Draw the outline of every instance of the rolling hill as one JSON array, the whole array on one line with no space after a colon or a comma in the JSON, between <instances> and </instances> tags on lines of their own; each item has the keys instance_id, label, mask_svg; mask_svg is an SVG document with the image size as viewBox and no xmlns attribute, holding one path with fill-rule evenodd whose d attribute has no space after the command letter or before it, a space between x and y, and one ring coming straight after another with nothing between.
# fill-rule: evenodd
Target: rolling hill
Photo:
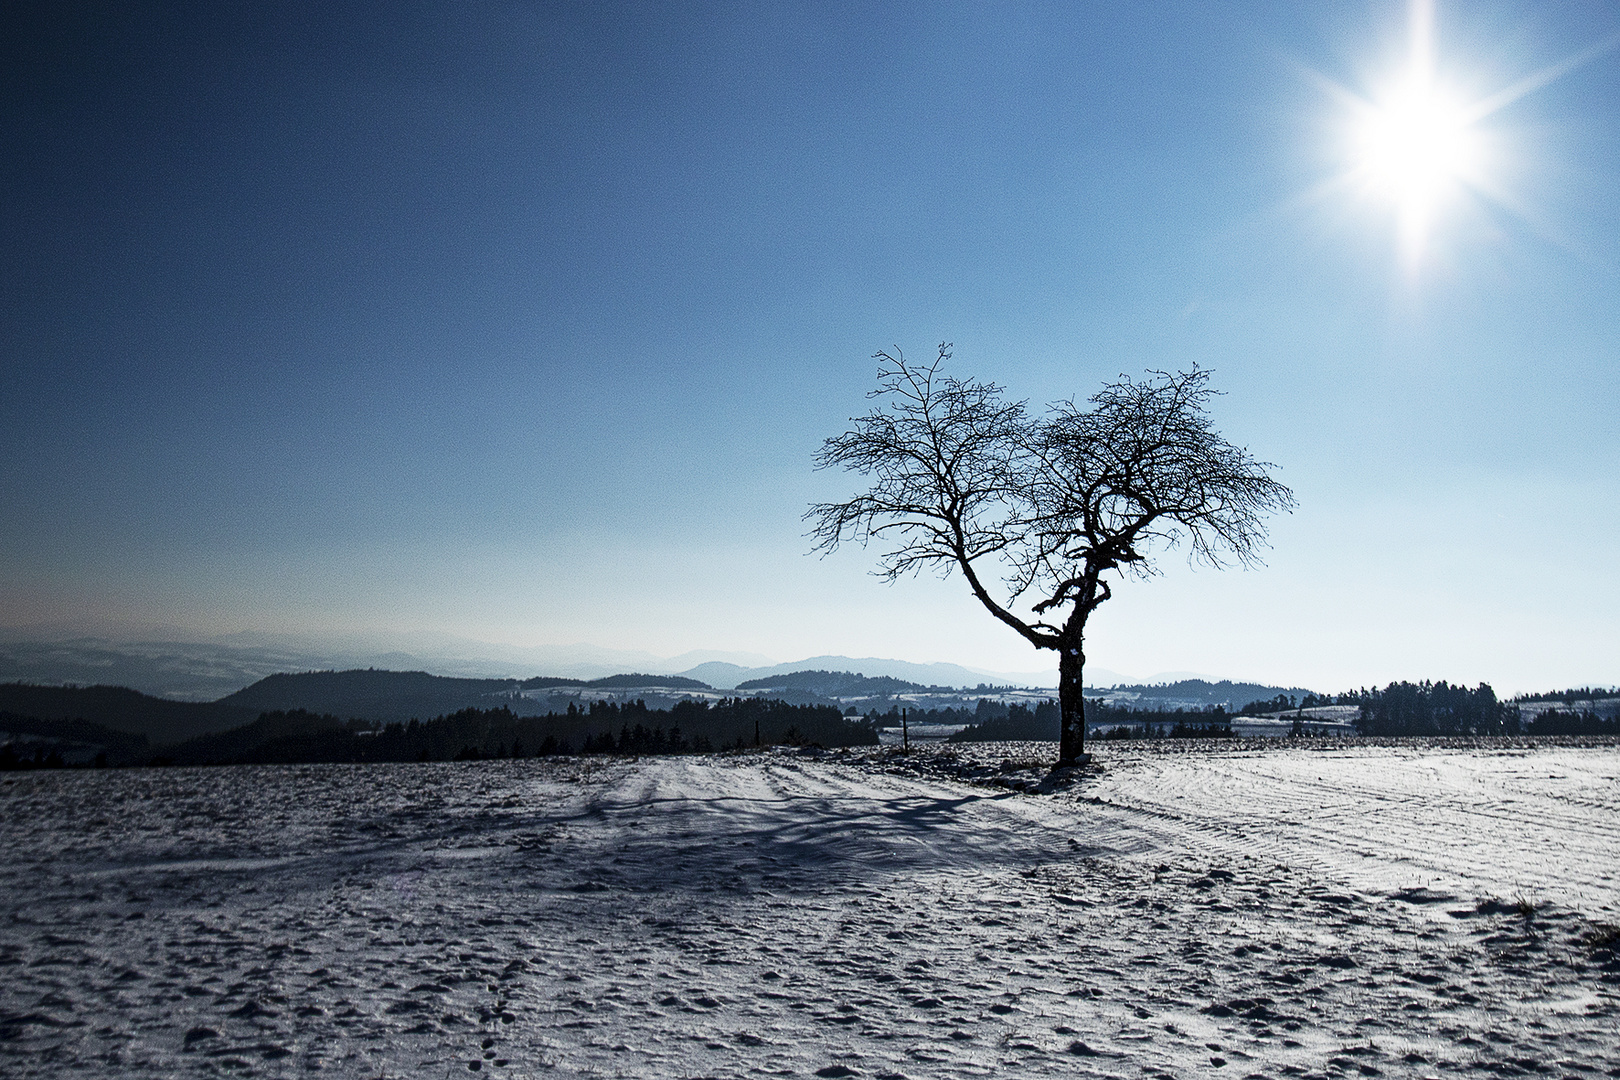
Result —
<instances>
[{"instance_id":1,"label":"rolling hill","mask_svg":"<svg viewBox=\"0 0 1620 1080\"><path fill-rule=\"evenodd\" d=\"M256 719L259 710L223 701L202 703L177 701L153 697L121 686L42 686L23 683L0 684L0 712L42 721L82 721L123 733L145 736L153 745L173 744L201 735L227 730Z\"/></svg>"}]
</instances>

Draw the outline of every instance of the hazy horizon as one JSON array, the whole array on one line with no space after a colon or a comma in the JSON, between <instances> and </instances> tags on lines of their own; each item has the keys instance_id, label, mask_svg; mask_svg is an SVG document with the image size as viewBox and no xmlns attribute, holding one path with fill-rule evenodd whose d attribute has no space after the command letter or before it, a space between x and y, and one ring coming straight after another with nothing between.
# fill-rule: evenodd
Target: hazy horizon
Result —
<instances>
[{"instance_id":1,"label":"hazy horizon","mask_svg":"<svg viewBox=\"0 0 1620 1080\"><path fill-rule=\"evenodd\" d=\"M870 676L887 675L922 684L969 688L984 683L1039 689L1056 687L1057 669L998 670L943 661L892 656L860 657L824 653L783 660L755 653L700 650L669 656L576 643L527 647L438 636L387 639L305 640L254 633L232 635L207 641L168 638L119 640L66 634L30 636L0 633L0 681L109 683L182 700L213 700L273 673L368 668L399 671L414 670L457 678L522 679L536 677L596 678L627 673L693 676L721 690L763 675L813 669L849 671ZM1370 688L1367 683L1315 687L1292 680L1273 681L1250 678L1243 672L1172 670L1122 673L1091 663L1086 676L1087 688L1166 685L1192 679L1336 694ZM1566 689L1559 685L1492 685L1501 699ZM1620 688L1620 683L1583 683L1599 689Z\"/></svg>"}]
</instances>

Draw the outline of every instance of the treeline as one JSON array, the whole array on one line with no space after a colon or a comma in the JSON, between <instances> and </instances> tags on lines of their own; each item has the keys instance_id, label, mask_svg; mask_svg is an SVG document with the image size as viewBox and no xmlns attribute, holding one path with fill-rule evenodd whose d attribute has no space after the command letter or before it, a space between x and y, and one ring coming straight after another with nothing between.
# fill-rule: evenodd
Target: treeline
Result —
<instances>
[{"instance_id":1,"label":"treeline","mask_svg":"<svg viewBox=\"0 0 1620 1080\"><path fill-rule=\"evenodd\" d=\"M1016 741L1054 741L1060 736L1060 710L1056 702L1044 701L1031 708L1021 704L1005 704L982 698L972 714L965 710L940 710L944 712L958 712L964 719L933 721L941 723L968 723L967 727L947 738L945 742Z\"/></svg>"},{"instance_id":2,"label":"treeline","mask_svg":"<svg viewBox=\"0 0 1620 1080\"><path fill-rule=\"evenodd\" d=\"M1197 711L1220 706L1230 710L1251 702L1269 703L1274 700L1294 701L1300 696L1312 696L1308 690L1296 687L1281 687L1224 680L1213 682L1201 679L1187 679L1169 683L1121 685L1114 686L1106 693L1110 699L1123 702L1128 708L1152 711L1173 711L1177 709Z\"/></svg>"},{"instance_id":3,"label":"treeline","mask_svg":"<svg viewBox=\"0 0 1620 1080\"><path fill-rule=\"evenodd\" d=\"M1110 740L1141 738L1230 738L1234 736L1231 726L1231 718L1224 706L1218 705L1202 709L1145 710L1097 703L1087 703L1085 709L1088 728L1096 729L1094 737Z\"/></svg>"},{"instance_id":4,"label":"treeline","mask_svg":"<svg viewBox=\"0 0 1620 1080\"><path fill-rule=\"evenodd\" d=\"M430 720L378 725L297 711L268 713L243 728L188 741L165 752L162 763L183 764L396 762L499 759L572 754L667 754L694 753L756 745L788 744L829 746L874 745L878 741L875 729L863 719L847 718L832 706L796 706L768 699L738 698L713 703L687 699L667 710L647 708L644 702L598 702L543 716L520 716L506 708L466 709Z\"/></svg>"},{"instance_id":5,"label":"treeline","mask_svg":"<svg viewBox=\"0 0 1620 1080\"><path fill-rule=\"evenodd\" d=\"M1515 704L1523 704L1560 702L1565 708L1542 710L1523 722L1523 729L1527 734L1544 735L1620 735L1620 689L1588 686L1537 694L1523 695L1515 699ZM1584 707L1578 709L1573 707L1578 703ZM1528 710L1520 709L1521 716Z\"/></svg>"},{"instance_id":6,"label":"treeline","mask_svg":"<svg viewBox=\"0 0 1620 1080\"><path fill-rule=\"evenodd\" d=\"M842 715L835 706L750 697L708 702L688 699L665 709L649 709L644 702L598 702L540 716L521 716L505 708L466 708L427 720L381 723L298 709L266 711L249 723L154 749L146 735L118 730L83 717L31 716L0 708L0 771L85 765L396 762L521 758L558 754L681 754L769 744L839 746L876 745L878 728L900 726L900 706L858 717ZM1148 710L1086 702L1089 736L1104 739L1231 737L1236 716L1279 711L1282 700L1295 710L1328 704L1357 706L1356 731L1374 736L1510 735L1563 736L1620 736L1620 717L1590 709L1548 709L1536 715L1498 700L1488 683L1471 689L1442 682L1394 683L1335 696L1279 697L1249 706L1234 716L1220 706L1203 709ZM981 699L975 708L906 709L910 724L964 725L948 742L1057 740L1061 721L1058 704L1049 700L1032 707ZM1542 703L1593 700L1584 689L1536 699ZM1292 735L1311 734L1311 716L1297 716Z\"/></svg>"},{"instance_id":7,"label":"treeline","mask_svg":"<svg viewBox=\"0 0 1620 1080\"><path fill-rule=\"evenodd\" d=\"M1090 702L1085 705L1086 724L1093 737L1107 739L1233 737L1229 716L1221 705L1209 709L1141 710ZM1060 735L1061 713L1058 702L1047 700L1032 708L1019 704L1005 704L982 699L974 712L951 710L910 715L915 722L968 723L967 727L947 738L945 742L1022 741L1056 741ZM899 721L896 712L880 718L889 726ZM954 713L962 719L944 719L942 714Z\"/></svg>"},{"instance_id":8,"label":"treeline","mask_svg":"<svg viewBox=\"0 0 1620 1080\"><path fill-rule=\"evenodd\" d=\"M55 745L36 741L32 742L7 742L0 745L0 772L39 769L65 768L67 764L61 748ZM108 762L106 752L99 752L94 764L105 767Z\"/></svg>"},{"instance_id":9,"label":"treeline","mask_svg":"<svg viewBox=\"0 0 1620 1080\"><path fill-rule=\"evenodd\" d=\"M1008 704L981 697L974 709L950 707L928 709L906 708L906 721L914 725L967 725L963 730L946 738L946 742L1038 740L1057 738L1059 713L1057 703L1050 701L1039 703L1033 710L1021 704ZM896 728L902 725L901 706L893 706L886 712L868 711L866 718L876 728ZM1051 734L1041 734L1049 729Z\"/></svg>"},{"instance_id":10,"label":"treeline","mask_svg":"<svg viewBox=\"0 0 1620 1080\"><path fill-rule=\"evenodd\" d=\"M1620 716L1605 716L1593 710L1548 710L1534 716L1522 715L1517 704L1499 701L1489 683L1473 687L1426 681L1417 683L1395 682L1381 689L1363 689L1338 695L1283 695L1245 705L1235 716L1220 706L1207 709L1144 710L1087 701L1085 711L1089 737L1103 739L1233 737L1231 722L1237 718L1335 705L1358 707L1354 729L1365 736L1620 735ZM912 722L967 724L947 742L1010 741L1052 741L1058 739L1060 720L1058 704L1050 701L1031 708L981 700L977 710L911 711ZM1312 734L1312 717L1300 714L1289 733L1296 736ZM1537 700L1592 700L1583 689ZM872 718L888 727L898 723L898 709Z\"/></svg>"},{"instance_id":11,"label":"treeline","mask_svg":"<svg viewBox=\"0 0 1620 1080\"><path fill-rule=\"evenodd\" d=\"M1354 695L1341 695L1337 697L1312 693L1306 693L1300 696L1289 694L1280 694L1271 699L1251 701L1240 708L1237 715L1245 716L1257 716L1338 704L1352 704Z\"/></svg>"},{"instance_id":12,"label":"treeline","mask_svg":"<svg viewBox=\"0 0 1620 1080\"><path fill-rule=\"evenodd\" d=\"M101 685L84 687L39 685L15 682L0 684L0 713L7 721L0 731L18 731L13 722L42 722L60 724L97 725L106 730L143 736L156 745L173 744L198 735L225 730L248 723L266 709L243 708L217 702L207 703L177 701L152 697L125 687ZM53 734L28 730L19 733Z\"/></svg>"},{"instance_id":13,"label":"treeline","mask_svg":"<svg viewBox=\"0 0 1620 1080\"><path fill-rule=\"evenodd\" d=\"M0 734L11 737L0 746L0 771L12 771L20 769L63 767L69 760L90 762L99 765L136 763L145 760L150 753L146 736L119 731L82 719L43 719L0 710Z\"/></svg>"},{"instance_id":14,"label":"treeline","mask_svg":"<svg viewBox=\"0 0 1620 1080\"><path fill-rule=\"evenodd\" d=\"M1559 701L1567 706L1579 701L1587 701L1612 700L1620 697L1620 689L1588 686L1544 693L1521 695L1514 702L1546 702Z\"/></svg>"},{"instance_id":15,"label":"treeline","mask_svg":"<svg viewBox=\"0 0 1620 1080\"><path fill-rule=\"evenodd\" d=\"M1577 712L1572 710L1548 710L1522 723L1524 733L1532 735L1620 735L1620 716L1603 717L1589 709Z\"/></svg>"},{"instance_id":16,"label":"treeline","mask_svg":"<svg viewBox=\"0 0 1620 1080\"><path fill-rule=\"evenodd\" d=\"M736 690L801 691L825 697L850 697L892 695L921 692L942 693L953 692L948 687L929 686L888 676L869 677L859 673L815 669L780 674L739 682L736 686Z\"/></svg>"},{"instance_id":17,"label":"treeline","mask_svg":"<svg viewBox=\"0 0 1620 1080\"><path fill-rule=\"evenodd\" d=\"M769 699L741 698L709 703L687 699L667 710L647 708L644 702L599 702L543 716L521 716L505 708L468 708L432 719L380 724L299 710L274 710L241 727L193 738L152 753L145 739L82 722L46 721L0 714L0 730L27 737L0 745L0 769L52 768L70 764L133 765L294 764L479 760L573 754L680 754L771 744L836 746L875 745L879 739L870 721L844 716L833 706L797 706Z\"/></svg>"},{"instance_id":18,"label":"treeline","mask_svg":"<svg viewBox=\"0 0 1620 1080\"><path fill-rule=\"evenodd\" d=\"M1483 682L1474 688L1427 681L1419 683L1395 682L1380 690L1365 690L1339 696L1336 703L1360 706L1355 726L1360 734L1386 736L1508 735L1523 734L1537 736L1620 735L1620 718L1603 716L1592 710L1552 709L1528 716L1516 703L1499 701L1490 685ZM1590 689L1545 696L1536 700L1589 700Z\"/></svg>"},{"instance_id":19,"label":"treeline","mask_svg":"<svg viewBox=\"0 0 1620 1080\"><path fill-rule=\"evenodd\" d=\"M1336 704L1356 704L1360 711L1353 725L1362 735L1385 736L1441 736L1518 734L1520 729L1518 709L1499 701L1489 684L1483 683L1472 689L1460 685L1453 686L1443 680L1438 682L1393 682L1383 689L1365 690L1340 696Z\"/></svg>"}]
</instances>

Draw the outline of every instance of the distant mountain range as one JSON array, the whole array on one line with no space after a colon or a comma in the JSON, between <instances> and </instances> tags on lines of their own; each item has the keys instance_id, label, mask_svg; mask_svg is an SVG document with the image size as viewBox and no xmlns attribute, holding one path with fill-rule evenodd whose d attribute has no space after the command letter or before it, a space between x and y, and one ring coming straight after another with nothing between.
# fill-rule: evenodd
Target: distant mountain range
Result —
<instances>
[{"instance_id":1,"label":"distant mountain range","mask_svg":"<svg viewBox=\"0 0 1620 1080\"><path fill-rule=\"evenodd\" d=\"M1024 687L1056 687L1056 664L1051 672L998 673L947 663L922 664L881 658L855 658L831 655L822 655L788 663L750 668L718 661L701 664L681 673L721 689L742 688L744 683L760 683L787 675L817 670L849 673L869 678L887 677L926 687L972 688L983 685L1006 685ZM1114 677L1114 673L1099 668L1095 673L1104 683Z\"/></svg>"},{"instance_id":2,"label":"distant mountain range","mask_svg":"<svg viewBox=\"0 0 1620 1080\"><path fill-rule=\"evenodd\" d=\"M466 710L506 708L521 716L540 716L601 700L644 701L652 708L666 708L689 696L713 702L728 695L777 699L793 705L836 705L842 711L881 711L906 703L917 709L972 708L984 696L1038 703L1045 692L987 685L964 690L937 683L924 684L888 676L819 668L759 676L722 689L689 676L628 673L587 680L559 677L519 679L473 679L409 671L369 669L272 674L213 702L176 702L116 686L62 687L17 682L0 684L0 731L35 737L56 735L83 744L96 743L95 729L139 737L155 748L241 727L268 713L297 711L376 723L426 720ZM1199 708L1220 704L1233 711L1252 701L1272 699L1282 692L1302 696L1306 690L1241 683L1186 680L1170 684L1087 691L1117 706L1154 709Z\"/></svg>"},{"instance_id":3,"label":"distant mountain range","mask_svg":"<svg viewBox=\"0 0 1620 1080\"><path fill-rule=\"evenodd\" d=\"M275 673L357 665L335 664L324 657L289 648L166 642L114 643L92 638L64 640L0 642L0 682L18 681L56 685L103 685L128 687L156 697L195 702L214 701Z\"/></svg>"},{"instance_id":4,"label":"distant mountain range","mask_svg":"<svg viewBox=\"0 0 1620 1080\"><path fill-rule=\"evenodd\" d=\"M132 644L83 639L0 643L0 684L0 730L36 737L58 734L89 746L95 728L106 730L99 742L109 747L142 738L156 748L243 726L267 712L296 711L381 723L438 717L470 708L507 708L521 716L539 716L602 699L644 700L649 708L668 708L686 696L715 701L727 695L774 698L795 705L837 705L841 711L886 711L897 703L923 709L973 708L983 696L1034 706L1054 691L1051 676L989 672L945 663L924 664L870 657L816 656L790 664L748 666L746 654L689 653L669 661L627 652L650 663L603 672L599 663L614 654L582 646L553 651L569 662L551 675L536 675L523 650L490 646L500 657L480 656L481 643L451 640L424 642L454 656L429 665L401 652L381 654L369 663L334 662L332 653L307 651L270 639L208 644L153 642ZM1148 709L1200 708L1220 704L1234 711L1246 703L1305 690L1180 677L1155 684L1129 683L1110 671L1089 668L1088 696L1121 706ZM674 672L665 665L696 661Z\"/></svg>"},{"instance_id":5,"label":"distant mountain range","mask_svg":"<svg viewBox=\"0 0 1620 1080\"><path fill-rule=\"evenodd\" d=\"M507 707L523 715L547 712L552 690L574 700L619 695L629 691L665 691L676 698L687 692L713 690L703 682L680 676L621 674L593 680L545 677L516 680L452 678L425 673L364 669L360 670L274 674L220 700L219 704L260 712L299 709L342 717L384 722L427 719L465 709Z\"/></svg>"},{"instance_id":6,"label":"distant mountain range","mask_svg":"<svg viewBox=\"0 0 1620 1080\"><path fill-rule=\"evenodd\" d=\"M586 681L629 671L688 678L718 689L732 689L742 682L813 669L847 671L873 678L887 676L927 686L974 687L980 684L1055 687L1055 670L1009 673L942 663L924 664L870 657L817 656L785 664L751 664L749 654L693 652L665 660L635 651L619 653L584 646L526 649L450 639L422 641L418 650L373 651L343 645L320 648L266 638L246 638L228 643L118 642L87 638L0 642L0 682L126 686L154 696L186 701L215 701L271 675L290 672L373 668L398 671L431 671L442 676L475 679L521 680L543 671L555 677ZM1088 670L1088 683L1100 686L1126 681L1115 673L1096 668Z\"/></svg>"},{"instance_id":7,"label":"distant mountain range","mask_svg":"<svg viewBox=\"0 0 1620 1080\"><path fill-rule=\"evenodd\" d=\"M746 680L735 684L737 691L804 691L830 698L845 697L863 697L932 691L947 693L956 692L956 688L936 685L926 686L888 676L871 677L846 671L803 670Z\"/></svg>"}]
</instances>

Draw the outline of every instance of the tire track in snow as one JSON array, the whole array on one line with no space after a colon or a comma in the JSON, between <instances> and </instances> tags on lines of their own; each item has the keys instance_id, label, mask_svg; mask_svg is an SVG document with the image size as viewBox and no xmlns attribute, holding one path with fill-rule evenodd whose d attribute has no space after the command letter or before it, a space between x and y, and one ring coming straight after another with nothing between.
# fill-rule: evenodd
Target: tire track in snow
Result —
<instances>
[{"instance_id":1,"label":"tire track in snow","mask_svg":"<svg viewBox=\"0 0 1620 1080\"><path fill-rule=\"evenodd\" d=\"M1164 754L1106 752L1103 774L1084 784L1084 793L1139 812L1146 830L1229 851L1264 855L1290 865L1307 866L1353 887L1382 893L1418 886L1450 890L1467 899L1486 896L1550 899L1594 914L1620 911L1620 828L1620 752L1612 748L1544 749L1483 754L1423 748L1368 747L1335 751L1278 749L1262 752Z\"/></svg>"}]
</instances>

